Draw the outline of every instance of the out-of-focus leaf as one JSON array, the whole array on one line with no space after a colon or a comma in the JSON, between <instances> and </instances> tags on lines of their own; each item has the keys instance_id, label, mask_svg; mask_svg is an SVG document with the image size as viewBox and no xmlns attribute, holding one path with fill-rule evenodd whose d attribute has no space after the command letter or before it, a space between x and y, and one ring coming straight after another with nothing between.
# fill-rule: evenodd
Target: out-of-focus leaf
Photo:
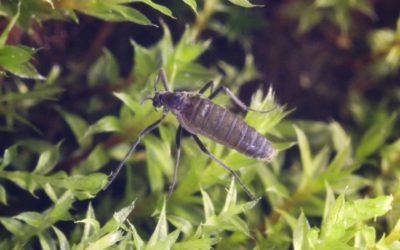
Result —
<instances>
[{"instance_id":1,"label":"out-of-focus leaf","mask_svg":"<svg viewBox=\"0 0 400 250\"><path fill-rule=\"evenodd\" d=\"M256 5L251 3L250 1L246 0L228 0L232 3L239 6L247 8L254 7L261 7L264 5Z\"/></svg>"},{"instance_id":2,"label":"out-of-focus leaf","mask_svg":"<svg viewBox=\"0 0 400 250\"><path fill-rule=\"evenodd\" d=\"M392 130L392 128L397 117L397 113L394 113L383 121L378 121L370 128L368 130L362 138L360 143L356 150L355 156L357 160L361 161L369 156L374 152L381 147Z\"/></svg>"},{"instance_id":3,"label":"out-of-focus leaf","mask_svg":"<svg viewBox=\"0 0 400 250\"><path fill-rule=\"evenodd\" d=\"M0 187L0 203L5 204L3 205L8 205L7 202L7 193L5 189L1 184Z\"/></svg>"},{"instance_id":4,"label":"out-of-focus leaf","mask_svg":"<svg viewBox=\"0 0 400 250\"><path fill-rule=\"evenodd\" d=\"M393 169L400 164L400 138L393 143L384 147L381 152L382 158L382 168L384 172L388 172L392 167Z\"/></svg>"},{"instance_id":5,"label":"out-of-focus leaf","mask_svg":"<svg viewBox=\"0 0 400 250\"><path fill-rule=\"evenodd\" d=\"M4 151L3 156L1 160L0 170L4 169L6 167L10 164L16 159L17 155L17 145L14 145L8 148Z\"/></svg>"},{"instance_id":6,"label":"out-of-focus leaf","mask_svg":"<svg viewBox=\"0 0 400 250\"><path fill-rule=\"evenodd\" d=\"M95 173L90 175L84 176L73 176L67 179L63 178L63 181L57 181L58 178L54 178L51 183L52 185L66 188L73 192L75 196L76 195L78 199L84 199L91 198L104 187L108 180L107 175L100 173Z\"/></svg>"},{"instance_id":7,"label":"out-of-focus leaf","mask_svg":"<svg viewBox=\"0 0 400 250\"><path fill-rule=\"evenodd\" d=\"M54 96L64 91L63 89L57 86L53 85L39 85L39 86L32 90L25 92L20 93L14 92L9 92L2 96L0 96L0 102L8 101L9 102L23 101L32 100L53 100L57 99Z\"/></svg>"},{"instance_id":8,"label":"out-of-focus leaf","mask_svg":"<svg viewBox=\"0 0 400 250\"><path fill-rule=\"evenodd\" d=\"M59 157L59 152L62 141L55 146L43 152L40 156L37 164L33 172L33 173L45 175L46 174L52 170L58 161Z\"/></svg>"},{"instance_id":9,"label":"out-of-focus leaf","mask_svg":"<svg viewBox=\"0 0 400 250\"><path fill-rule=\"evenodd\" d=\"M90 85L94 85L106 82L109 84L113 84L117 80L120 73L119 71L119 67L118 63L112 53L107 49L103 49L103 55L98 59L97 60L89 70L88 77L88 81Z\"/></svg>"},{"instance_id":10,"label":"out-of-focus leaf","mask_svg":"<svg viewBox=\"0 0 400 250\"><path fill-rule=\"evenodd\" d=\"M58 240L59 249L62 250L68 250L70 249L70 245L66 237L63 232L56 227L54 226L52 226L53 230L54 230Z\"/></svg>"},{"instance_id":11,"label":"out-of-focus leaf","mask_svg":"<svg viewBox=\"0 0 400 250\"><path fill-rule=\"evenodd\" d=\"M90 136L84 136L89 126L87 122L82 118L76 114L73 114L63 110L61 108L57 108L57 109L63 117L65 121L66 121L73 133L77 142L79 143L81 147L85 148L92 144L92 137Z\"/></svg>"},{"instance_id":12,"label":"out-of-focus leaf","mask_svg":"<svg viewBox=\"0 0 400 250\"><path fill-rule=\"evenodd\" d=\"M137 2L142 2L148 5L154 9L164 14L165 15L175 19L175 18L172 13L172 11L165 6L156 3L151 0L137 0Z\"/></svg>"},{"instance_id":13,"label":"out-of-focus leaf","mask_svg":"<svg viewBox=\"0 0 400 250\"><path fill-rule=\"evenodd\" d=\"M209 46L211 41L207 40L203 42L197 42L192 39L191 36L189 29L186 29L184 33L176 46L175 51L175 59L179 61L179 62L188 63L193 61L201 55Z\"/></svg>"},{"instance_id":14,"label":"out-of-focus leaf","mask_svg":"<svg viewBox=\"0 0 400 250\"><path fill-rule=\"evenodd\" d=\"M6 45L2 47L0 47L0 64L2 67L6 67L8 65L18 65L22 63L28 62L31 58L35 51L34 49L24 46L20 45L18 46Z\"/></svg>"},{"instance_id":15,"label":"out-of-focus leaf","mask_svg":"<svg viewBox=\"0 0 400 250\"><path fill-rule=\"evenodd\" d=\"M34 230L35 232L35 229L31 226L27 225L16 219L12 217L1 217L0 220L6 230L12 233L13 235L22 239L24 239L27 237L25 236L31 235Z\"/></svg>"},{"instance_id":16,"label":"out-of-focus leaf","mask_svg":"<svg viewBox=\"0 0 400 250\"><path fill-rule=\"evenodd\" d=\"M54 249L55 245L55 241L52 237L47 231L44 231L37 234L38 239L39 237L39 242L42 250L50 250Z\"/></svg>"},{"instance_id":17,"label":"out-of-focus leaf","mask_svg":"<svg viewBox=\"0 0 400 250\"><path fill-rule=\"evenodd\" d=\"M38 228L41 226L45 219L43 215L39 213L35 212L24 212L13 217L28 224L36 228Z\"/></svg>"},{"instance_id":18,"label":"out-of-focus leaf","mask_svg":"<svg viewBox=\"0 0 400 250\"><path fill-rule=\"evenodd\" d=\"M120 131L121 129L119 120L116 117L112 116L105 116L99 120L94 124L89 127L86 131L84 137L95 134L105 132L109 132Z\"/></svg>"},{"instance_id":19,"label":"out-of-focus leaf","mask_svg":"<svg viewBox=\"0 0 400 250\"><path fill-rule=\"evenodd\" d=\"M5 69L18 76L22 78L32 79L41 80L45 80L45 77L38 73L37 71L31 63L27 62L16 65L15 64L3 65L2 65Z\"/></svg>"},{"instance_id":20,"label":"out-of-focus leaf","mask_svg":"<svg viewBox=\"0 0 400 250\"><path fill-rule=\"evenodd\" d=\"M94 1L96 2L85 6L83 4L79 10L84 13L90 15L109 21L128 21L143 25L153 25L147 17L137 10L127 6L116 4L111 1Z\"/></svg>"},{"instance_id":21,"label":"out-of-focus leaf","mask_svg":"<svg viewBox=\"0 0 400 250\"><path fill-rule=\"evenodd\" d=\"M205 219L207 220L212 217L215 216L215 209L210 197L209 196L204 190L201 190L203 201L203 205L204 209Z\"/></svg>"},{"instance_id":22,"label":"out-of-focus leaf","mask_svg":"<svg viewBox=\"0 0 400 250\"><path fill-rule=\"evenodd\" d=\"M300 150L302 165L304 170L303 177L309 180L312 176L313 175L311 150L310 149L309 143L305 134L303 131L296 127L295 128L296 132L298 141L298 143Z\"/></svg>"},{"instance_id":23,"label":"out-of-focus leaf","mask_svg":"<svg viewBox=\"0 0 400 250\"><path fill-rule=\"evenodd\" d=\"M78 167L74 169L74 173L86 174L95 172L104 166L109 160L109 158L107 152L104 147L103 144L99 144L93 149L87 159L82 162Z\"/></svg>"},{"instance_id":24,"label":"out-of-focus leaf","mask_svg":"<svg viewBox=\"0 0 400 250\"><path fill-rule=\"evenodd\" d=\"M138 112L140 109L138 103L132 99L132 97L125 93L121 92L116 92L112 93L118 98L133 112Z\"/></svg>"},{"instance_id":25,"label":"out-of-focus leaf","mask_svg":"<svg viewBox=\"0 0 400 250\"><path fill-rule=\"evenodd\" d=\"M183 0L183 2L189 6L196 14L198 14L197 11L197 4L196 0Z\"/></svg>"},{"instance_id":26,"label":"out-of-focus leaf","mask_svg":"<svg viewBox=\"0 0 400 250\"><path fill-rule=\"evenodd\" d=\"M23 2L18 2L17 9L17 11L8 24L0 36L0 48L2 48L5 44L9 34L11 30L14 26L18 19L20 15L20 11L21 3Z\"/></svg>"}]
</instances>

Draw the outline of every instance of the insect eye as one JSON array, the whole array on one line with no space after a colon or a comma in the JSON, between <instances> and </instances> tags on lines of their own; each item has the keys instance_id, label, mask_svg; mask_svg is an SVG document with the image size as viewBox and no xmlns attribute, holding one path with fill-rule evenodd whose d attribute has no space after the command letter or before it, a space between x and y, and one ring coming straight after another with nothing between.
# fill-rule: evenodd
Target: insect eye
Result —
<instances>
[{"instance_id":1,"label":"insect eye","mask_svg":"<svg viewBox=\"0 0 400 250\"><path fill-rule=\"evenodd\" d=\"M160 107L161 105L161 99L159 95L157 94L156 94L153 99L153 106L156 107Z\"/></svg>"}]
</instances>

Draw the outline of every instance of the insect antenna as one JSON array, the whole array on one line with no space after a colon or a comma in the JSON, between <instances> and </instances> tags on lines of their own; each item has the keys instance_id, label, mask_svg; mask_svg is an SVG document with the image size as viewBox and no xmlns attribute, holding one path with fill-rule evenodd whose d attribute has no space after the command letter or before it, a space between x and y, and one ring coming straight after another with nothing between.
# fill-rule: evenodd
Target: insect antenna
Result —
<instances>
[{"instance_id":1,"label":"insect antenna","mask_svg":"<svg viewBox=\"0 0 400 250\"><path fill-rule=\"evenodd\" d=\"M165 90L169 92L171 92L171 91L168 84L166 74L164 70L162 69L160 69L160 71L154 83L154 92L157 93L157 88L156 88L158 83L161 79L161 81L163 85Z\"/></svg>"}]
</instances>

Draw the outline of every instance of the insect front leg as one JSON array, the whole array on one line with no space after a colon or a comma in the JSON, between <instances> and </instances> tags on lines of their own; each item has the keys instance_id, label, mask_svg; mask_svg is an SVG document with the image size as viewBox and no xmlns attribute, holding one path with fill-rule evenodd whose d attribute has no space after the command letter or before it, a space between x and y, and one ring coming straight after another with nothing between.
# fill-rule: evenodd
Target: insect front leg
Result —
<instances>
[{"instance_id":1,"label":"insect front leg","mask_svg":"<svg viewBox=\"0 0 400 250\"><path fill-rule=\"evenodd\" d=\"M193 134L191 134L194 139L202 151L215 161L225 169L231 173L231 174L239 184L241 187L252 200L256 200L255 196L251 193L241 180L237 173L231 168L225 164L218 158L214 155L208 151L208 150L198 137L197 135Z\"/></svg>"},{"instance_id":2,"label":"insect front leg","mask_svg":"<svg viewBox=\"0 0 400 250\"><path fill-rule=\"evenodd\" d=\"M116 169L115 172L111 172L109 181L108 182L102 190L106 190L111 184L115 179L127 160L134 151L137 146L140 142L142 138L156 128L162 121L166 116L166 113L163 113L163 116L158 120L151 124L147 127L141 132L140 133L136 139L132 144L129 150L124 157Z\"/></svg>"},{"instance_id":3,"label":"insect front leg","mask_svg":"<svg viewBox=\"0 0 400 250\"><path fill-rule=\"evenodd\" d=\"M210 100L214 98L219 94L222 92L226 92L224 93L227 94L233 102L243 110L246 111L251 111L261 113L267 113L273 110L274 108L269 110L263 111L256 110L249 107L244 103L237 97L232 93L230 89L224 86L221 86L217 88L209 97Z\"/></svg>"},{"instance_id":4,"label":"insect front leg","mask_svg":"<svg viewBox=\"0 0 400 250\"><path fill-rule=\"evenodd\" d=\"M181 144L182 130L183 130L182 126L179 125L176 135L176 159L175 166L173 172L173 179L171 185L169 186L168 197L170 197L176 185L177 181L177 177L178 169L180 161L181 149Z\"/></svg>"}]
</instances>

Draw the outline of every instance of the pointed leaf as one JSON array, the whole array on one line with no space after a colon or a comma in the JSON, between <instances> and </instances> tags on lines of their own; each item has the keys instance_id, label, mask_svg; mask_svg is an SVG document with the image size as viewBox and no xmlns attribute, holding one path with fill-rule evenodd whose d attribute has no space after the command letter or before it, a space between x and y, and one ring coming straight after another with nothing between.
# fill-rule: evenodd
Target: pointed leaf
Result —
<instances>
[{"instance_id":1,"label":"pointed leaf","mask_svg":"<svg viewBox=\"0 0 400 250\"><path fill-rule=\"evenodd\" d=\"M70 248L69 242L68 241L66 237L63 232L58 229L57 227L53 226L52 227L56 234L58 241L59 249L62 250L69 250Z\"/></svg>"},{"instance_id":2,"label":"pointed leaf","mask_svg":"<svg viewBox=\"0 0 400 250\"><path fill-rule=\"evenodd\" d=\"M247 8L254 7L261 7L264 5L255 5L250 2L251 1L245 0L228 0L232 3L239 6Z\"/></svg>"},{"instance_id":3,"label":"pointed leaf","mask_svg":"<svg viewBox=\"0 0 400 250\"><path fill-rule=\"evenodd\" d=\"M148 247L155 245L160 241L166 239L168 235L168 228L166 216L166 201L164 200L163 206L161 210L158 222L156 227L153 233L148 242Z\"/></svg>"}]
</instances>

